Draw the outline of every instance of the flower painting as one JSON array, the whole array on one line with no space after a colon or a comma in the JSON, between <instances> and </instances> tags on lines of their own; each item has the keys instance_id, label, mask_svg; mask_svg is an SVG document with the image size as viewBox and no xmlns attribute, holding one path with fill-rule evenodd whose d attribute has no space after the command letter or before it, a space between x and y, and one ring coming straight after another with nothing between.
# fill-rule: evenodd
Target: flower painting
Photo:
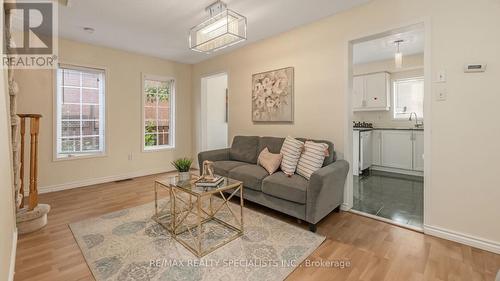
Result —
<instances>
[{"instance_id":1,"label":"flower painting","mask_svg":"<svg viewBox=\"0 0 500 281\"><path fill-rule=\"evenodd\" d=\"M252 75L252 120L255 122L293 122L293 81L294 69L291 67L280 69Z\"/></svg>"}]
</instances>

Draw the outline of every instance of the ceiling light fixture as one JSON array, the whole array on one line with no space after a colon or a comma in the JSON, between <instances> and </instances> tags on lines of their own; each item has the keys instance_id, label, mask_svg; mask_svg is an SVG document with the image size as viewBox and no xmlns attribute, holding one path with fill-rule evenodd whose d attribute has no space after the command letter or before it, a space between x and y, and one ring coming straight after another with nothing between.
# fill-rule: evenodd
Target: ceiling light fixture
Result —
<instances>
[{"instance_id":1,"label":"ceiling light fixture","mask_svg":"<svg viewBox=\"0 0 500 281\"><path fill-rule=\"evenodd\" d=\"M205 10L209 12L210 16L208 19L201 23L190 29L189 42L190 49L198 52L211 53L246 40L247 36L246 32L247 26L247 18L227 8L227 5L221 1L217 1L206 8Z\"/></svg>"},{"instance_id":2,"label":"ceiling light fixture","mask_svg":"<svg viewBox=\"0 0 500 281\"><path fill-rule=\"evenodd\" d=\"M400 44L405 41L403 40L397 40L393 43L396 44L397 48L397 50L395 54L395 67L399 69L402 68L403 60L403 56L401 52L400 51Z\"/></svg>"}]
</instances>

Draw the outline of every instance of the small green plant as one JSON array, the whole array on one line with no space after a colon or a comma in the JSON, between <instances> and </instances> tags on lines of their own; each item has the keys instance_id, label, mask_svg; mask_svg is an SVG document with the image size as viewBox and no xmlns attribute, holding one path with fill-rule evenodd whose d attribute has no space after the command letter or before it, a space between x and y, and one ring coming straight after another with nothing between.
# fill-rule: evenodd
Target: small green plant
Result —
<instances>
[{"instance_id":1,"label":"small green plant","mask_svg":"<svg viewBox=\"0 0 500 281\"><path fill-rule=\"evenodd\" d=\"M176 168L178 172L189 172L190 168L192 164L193 160L189 158L180 158L172 162L172 165Z\"/></svg>"}]
</instances>

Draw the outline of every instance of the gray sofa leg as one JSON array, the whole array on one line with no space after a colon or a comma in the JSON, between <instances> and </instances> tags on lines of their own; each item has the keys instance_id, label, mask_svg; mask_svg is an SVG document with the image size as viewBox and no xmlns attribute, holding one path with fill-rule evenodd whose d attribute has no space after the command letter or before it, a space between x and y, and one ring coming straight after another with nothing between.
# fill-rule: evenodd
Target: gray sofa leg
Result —
<instances>
[{"instance_id":1,"label":"gray sofa leg","mask_svg":"<svg viewBox=\"0 0 500 281\"><path fill-rule=\"evenodd\" d=\"M311 224L309 224L309 229L310 231L315 233L317 231L317 227L316 224L309 223Z\"/></svg>"},{"instance_id":2,"label":"gray sofa leg","mask_svg":"<svg viewBox=\"0 0 500 281\"><path fill-rule=\"evenodd\" d=\"M340 211L340 205L333 210L334 212L339 213Z\"/></svg>"}]
</instances>

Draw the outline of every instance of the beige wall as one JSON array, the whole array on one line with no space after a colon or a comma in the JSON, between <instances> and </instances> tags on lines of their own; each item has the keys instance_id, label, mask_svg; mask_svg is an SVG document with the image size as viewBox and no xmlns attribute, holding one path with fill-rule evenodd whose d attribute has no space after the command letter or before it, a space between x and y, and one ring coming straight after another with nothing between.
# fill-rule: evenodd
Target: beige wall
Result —
<instances>
[{"instance_id":1,"label":"beige wall","mask_svg":"<svg viewBox=\"0 0 500 281\"><path fill-rule=\"evenodd\" d=\"M500 35L492 31L500 25L500 2L495 0L461 1L451 0L374 0L367 4L283 34L245 47L194 66L193 73L194 152L199 148L199 126L200 76L225 70L229 72L229 137L239 134L258 135L289 135L331 139L340 153L344 152L345 126L348 114L345 97L348 78L347 66L348 41L428 18L431 24L431 69L433 78L440 69L446 70L448 83L442 84L432 83L432 95L441 87L447 87L448 99L443 102L432 100L427 127L432 126L428 159L432 165L425 164L431 173L426 177L431 189L427 192L426 224L432 226L493 241L500 244L499 203L500 193L497 174L500 169L498 142L500 138L500 124L494 115L500 103L498 80L500 76ZM288 66L295 67L295 124L251 124L251 74ZM480 74L463 74L463 64L473 62L488 62L488 71Z\"/></svg>"},{"instance_id":2,"label":"beige wall","mask_svg":"<svg viewBox=\"0 0 500 281\"><path fill-rule=\"evenodd\" d=\"M389 72L392 80L402 79L416 77L424 77L424 57L422 53L418 55L406 56L404 58L404 64L402 69L395 69L394 59L378 61L362 64L353 65L353 75L359 75L377 72ZM415 121L408 121L407 119L399 120L395 120L393 117L393 111L392 101L393 97L391 88L391 93L390 97L391 101L391 109L388 111L361 111L353 112L352 121L361 121L373 123L375 127L407 128L414 126ZM419 120L423 117L420 115Z\"/></svg>"},{"instance_id":3,"label":"beige wall","mask_svg":"<svg viewBox=\"0 0 500 281\"><path fill-rule=\"evenodd\" d=\"M141 174L173 170L170 163L174 158L191 155L191 82L191 66L122 51L64 40L59 40L60 62L64 63L105 68L107 72L106 110L107 114L107 157L53 161L53 133L54 121L53 117L54 107L53 103L54 87L53 70L25 70L16 72L16 78L19 84L19 112L30 113L40 113L44 116L41 121L39 167L39 185L42 192L44 188L56 187L76 183L91 183L95 179L108 179L116 176ZM176 148L172 150L165 150L154 152L142 152L141 83L141 73L172 77L176 78ZM128 160L128 153L132 153L132 160Z\"/></svg>"},{"instance_id":4,"label":"beige wall","mask_svg":"<svg viewBox=\"0 0 500 281\"><path fill-rule=\"evenodd\" d=\"M13 172L12 167L10 132L10 112L9 107L6 71L0 67L0 153L1 157L0 164L0 248L0 280L9 280L11 264L11 257L13 250L13 237L16 227L15 216L14 189L12 179Z\"/></svg>"}]
</instances>

